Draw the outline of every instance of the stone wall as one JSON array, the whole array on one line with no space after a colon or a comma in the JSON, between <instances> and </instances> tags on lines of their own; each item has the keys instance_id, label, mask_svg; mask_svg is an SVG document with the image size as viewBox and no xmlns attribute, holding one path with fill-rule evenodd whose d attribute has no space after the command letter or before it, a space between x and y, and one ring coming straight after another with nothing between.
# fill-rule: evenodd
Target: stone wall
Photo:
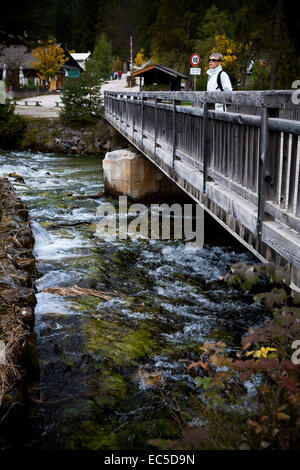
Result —
<instances>
[{"instance_id":1,"label":"stone wall","mask_svg":"<svg viewBox=\"0 0 300 470\"><path fill-rule=\"evenodd\" d=\"M0 339L5 345L5 360L0 366L0 430L7 422L6 413L13 406L14 411L8 415L15 414L15 404L22 404L26 395L26 386L28 382L35 379L38 374L38 366L34 332L34 310L36 299L33 287L33 279L37 276L37 272L33 255L34 239L32 233L27 209L24 205L7 179L0 177Z\"/></svg>"}]
</instances>

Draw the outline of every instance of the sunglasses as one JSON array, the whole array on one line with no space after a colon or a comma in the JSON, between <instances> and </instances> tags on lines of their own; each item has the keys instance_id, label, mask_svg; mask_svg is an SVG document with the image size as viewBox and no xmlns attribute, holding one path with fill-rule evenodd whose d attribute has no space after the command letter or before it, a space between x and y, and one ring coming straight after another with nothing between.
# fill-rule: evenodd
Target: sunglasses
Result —
<instances>
[{"instance_id":1,"label":"sunglasses","mask_svg":"<svg viewBox=\"0 0 300 470\"><path fill-rule=\"evenodd\" d=\"M216 59L209 59L208 62L220 62L220 60Z\"/></svg>"}]
</instances>

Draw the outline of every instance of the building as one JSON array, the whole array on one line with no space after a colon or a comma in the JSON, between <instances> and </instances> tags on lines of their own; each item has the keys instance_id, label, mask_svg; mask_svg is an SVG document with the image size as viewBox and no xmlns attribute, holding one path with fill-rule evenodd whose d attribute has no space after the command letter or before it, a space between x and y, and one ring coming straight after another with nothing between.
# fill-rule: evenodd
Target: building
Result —
<instances>
[{"instance_id":1,"label":"building","mask_svg":"<svg viewBox=\"0 0 300 470\"><path fill-rule=\"evenodd\" d=\"M14 45L12 44L7 47L3 47L0 50L0 79L8 81L8 87L14 91L42 86L46 85L50 86L50 77L46 77L45 83L43 83L33 65L34 58L30 50L24 45ZM68 57L68 61L62 66L56 77L52 77L50 89L53 91L57 88L61 88L66 77L69 76L77 77L83 69L71 55L63 46L59 46L63 48L65 56Z\"/></svg>"},{"instance_id":2,"label":"building","mask_svg":"<svg viewBox=\"0 0 300 470\"><path fill-rule=\"evenodd\" d=\"M132 73L133 78L140 78L140 91L177 91L181 90L181 81L189 78L179 72L167 67L155 64L146 64L146 66L141 69L137 71Z\"/></svg>"}]
</instances>

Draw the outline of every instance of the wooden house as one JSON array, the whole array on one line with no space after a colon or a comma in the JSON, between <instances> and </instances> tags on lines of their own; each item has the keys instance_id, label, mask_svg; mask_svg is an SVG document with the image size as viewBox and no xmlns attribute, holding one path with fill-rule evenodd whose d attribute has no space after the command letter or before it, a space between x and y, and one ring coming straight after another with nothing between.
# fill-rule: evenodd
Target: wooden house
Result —
<instances>
[{"instance_id":1,"label":"wooden house","mask_svg":"<svg viewBox=\"0 0 300 470\"><path fill-rule=\"evenodd\" d=\"M35 60L30 50L25 45L12 45L12 44L7 47L3 47L0 50L0 79L7 80L9 88L15 91L19 89L37 86L50 86L50 77L45 80L45 83L41 83L41 80L33 66L33 61ZM51 91L61 88L66 77L70 76L75 77L79 75L83 69L78 63L64 47L59 46L63 48L65 56L68 57L68 61L63 65L57 75L51 81Z\"/></svg>"},{"instance_id":2,"label":"wooden house","mask_svg":"<svg viewBox=\"0 0 300 470\"><path fill-rule=\"evenodd\" d=\"M155 64L146 64L146 66L141 69L137 71L132 73L133 78L140 78L140 91L146 90L159 91L165 90L166 91L181 91L181 84L182 80L188 79L188 77L179 72L167 67Z\"/></svg>"}]
</instances>

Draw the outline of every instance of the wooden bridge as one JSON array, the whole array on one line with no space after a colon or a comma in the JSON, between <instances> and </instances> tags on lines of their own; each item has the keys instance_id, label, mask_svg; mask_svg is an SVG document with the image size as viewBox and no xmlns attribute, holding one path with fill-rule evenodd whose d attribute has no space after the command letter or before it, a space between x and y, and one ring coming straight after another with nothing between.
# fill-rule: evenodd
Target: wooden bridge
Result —
<instances>
[{"instance_id":1,"label":"wooden bridge","mask_svg":"<svg viewBox=\"0 0 300 470\"><path fill-rule=\"evenodd\" d=\"M105 118L113 126L162 171L204 208L262 261L272 261L287 268L291 274L292 283L300 288L300 188L299 184L300 164L299 137L300 132L299 107L292 104L292 91L263 91L259 92L144 92L140 93L104 92ZM215 110L215 103L226 105L226 111Z\"/></svg>"}]
</instances>

